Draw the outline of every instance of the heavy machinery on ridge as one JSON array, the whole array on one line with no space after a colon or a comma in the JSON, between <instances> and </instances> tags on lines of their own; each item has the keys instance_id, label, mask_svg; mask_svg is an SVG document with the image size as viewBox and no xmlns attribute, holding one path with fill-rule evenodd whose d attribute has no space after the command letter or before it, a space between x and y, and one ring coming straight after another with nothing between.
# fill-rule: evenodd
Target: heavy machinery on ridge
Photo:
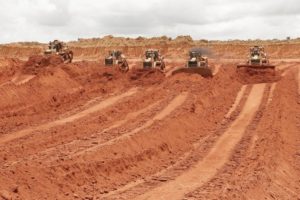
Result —
<instances>
[{"instance_id":1,"label":"heavy machinery on ridge","mask_svg":"<svg viewBox=\"0 0 300 200\"><path fill-rule=\"evenodd\" d=\"M185 67L180 68L172 72L172 74L181 73L179 72L190 73L195 73L199 74L204 77L212 77L213 75L212 69L211 68L208 63L208 57L204 56L203 54L204 50L201 48L194 48L189 51L189 58Z\"/></svg>"},{"instance_id":2,"label":"heavy machinery on ridge","mask_svg":"<svg viewBox=\"0 0 300 200\"><path fill-rule=\"evenodd\" d=\"M162 71L164 71L165 67L164 57L160 55L160 54L159 50L155 49L149 49L145 51L145 57L143 61L143 69L157 69L157 68Z\"/></svg>"},{"instance_id":3,"label":"heavy machinery on ridge","mask_svg":"<svg viewBox=\"0 0 300 200\"><path fill-rule=\"evenodd\" d=\"M71 63L73 59L73 52L62 42L58 40L53 40L55 41L50 41L48 47L49 48L44 51L44 55L51 55L55 54L60 56L63 59L64 63Z\"/></svg>"},{"instance_id":4,"label":"heavy machinery on ridge","mask_svg":"<svg viewBox=\"0 0 300 200\"><path fill-rule=\"evenodd\" d=\"M264 47L259 46L255 46L250 48L249 56L247 61L245 64L241 64L237 65L237 69L241 68L256 69L258 70L271 69L275 70L275 65L271 65L269 61L269 59L266 52L265 51Z\"/></svg>"},{"instance_id":5,"label":"heavy machinery on ridge","mask_svg":"<svg viewBox=\"0 0 300 200\"><path fill-rule=\"evenodd\" d=\"M129 68L129 66L125 56L121 51L117 50L114 50L109 52L109 56L105 58L105 65L108 66L115 66L117 65L120 71L124 72L128 72Z\"/></svg>"}]
</instances>

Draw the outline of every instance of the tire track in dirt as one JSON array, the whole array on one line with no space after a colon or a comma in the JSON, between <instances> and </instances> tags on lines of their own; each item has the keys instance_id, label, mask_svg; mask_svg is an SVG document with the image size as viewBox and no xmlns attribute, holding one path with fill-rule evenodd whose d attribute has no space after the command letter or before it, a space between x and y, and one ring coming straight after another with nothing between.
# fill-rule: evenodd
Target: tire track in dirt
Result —
<instances>
[{"instance_id":1,"label":"tire track in dirt","mask_svg":"<svg viewBox=\"0 0 300 200\"><path fill-rule=\"evenodd\" d=\"M16 85L18 86L26 83L32 79L36 77L36 75L18 75L14 77L13 77L11 81L12 82Z\"/></svg>"},{"instance_id":2,"label":"tire track in dirt","mask_svg":"<svg viewBox=\"0 0 300 200\"><path fill-rule=\"evenodd\" d=\"M288 69L293 67L297 65L297 63L293 62L291 63L278 64L280 65L275 67L277 68L275 69L280 70L286 71L287 69L288 71Z\"/></svg>"},{"instance_id":3,"label":"tire track in dirt","mask_svg":"<svg viewBox=\"0 0 300 200\"><path fill-rule=\"evenodd\" d=\"M282 199L297 199L297 185L292 185L300 181L294 178L299 176L295 175L295 168L292 167L295 162L294 152L297 152L297 142L290 137L297 137L297 130L299 130L299 126L297 126L297 103L294 91L297 95L297 88L293 82L297 76L297 71L294 67L295 71L288 73L286 78L277 83L275 97L268 105L267 102L271 94L272 85L268 85L269 91L265 91L263 102L239 144L235 148L234 153L230 160L222 170L211 180L201 187L184 196L189 199ZM289 155L284 151L290 151L296 150ZM283 123L287 121L291 123ZM291 155L291 159L287 158Z\"/></svg>"},{"instance_id":4,"label":"tire track in dirt","mask_svg":"<svg viewBox=\"0 0 300 200\"><path fill-rule=\"evenodd\" d=\"M184 103L188 96L188 95L187 91L176 96L165 108L151 119L141 126L133 130L118 137L108 141L95 146L84 150L85 151L81 151L71 156L79 156L85 153L90 152L96 151L98 149L104 146L111 145L119 141L130 138L131 137L141 131L149 127L155 123L155 122L163 119L172 113L175 109L179 107Z\"/></svg>"},{"instance_id":5,"label":"tire track in dirt","mask_svg":"<svg viewBox=\"0 0 300 200\"><path fill-rule=\"evenodd\" d=\"M156 89L150 87L144 90L142 95L139 93L123 101L119 104L100 111L100 116L108 114L116 109L119 111L114 113L106 123L93 128L89 133L84 134L80 137L78 136L68 141L58 142L54 145L50 145L45 148L38 150L35 148L31 151L27 151L28 154L25 153L21 156L16 157L12 160L8 160L3 164L4 168L26 162L46 162L52 160L60 160L65 158L70 155L104 142L108 141L128 131L125 130L130 130L144 123L145 119L151 118L173 99L174 95L179 94L177 93L168 95L168 92L164 93L164 96L149 99L155 90ZM43 131L42 132L51 136L50 138L44 137L44 140L48 140L51 141L53 131L60 134L59 135L64 135L64 132L74 128L73 123L59 127ZM97 97L89 101L80 108L82 109L74 109L64 114L60 117L66 117L75 114L75 113L93 106L103 98ZM89 125L85 123L90 123L94 126L93 121L98 119L98 112L75 123L80 123L84 122L84 126ZM127 111L124 116L120 117L114 115L128 106L125 105L132 105L143 99L142 104L138 105L126 110ZM23 142L28 142L32 139L26 138ZM32 146L29 144L24 144L27 146ZM138 96L138 100L134 98ZM33 135L28 136L33 138ZM145 97L147 100L143 101Z\"/></svg>"},{"instance_id":6,"label":"tire track in dirt","mask_svg":"<svg viewBox=\"0 0 300 200\"><path fill-rule=\"evenodd\" d=\"M225 116L225 118L229 118L231 117L233 112L237 109L237 107L240 103L242 99L243 95L244 96L247 86L248 85L243 85L239 92L238 93L234 103L228 112Z\"/></svg>"},{"instance_id":7,"label":"tire track in dirt","mask_svg":"<svg viewBox=\"0 0 300 200\"><path fill-rule=\"evenodd\" d=\"M5 86L11 84L11 81L6 81L8 82L5 82L1 84L0 85L0 89Z\"/></svg>"},{"instance_id":8,"label":"tire track in dirt","mask_svg":"<svg viewBox=\"0 0 300 200\"><path fill-rule=\"evenodd\" d=\"M269 96L267 102L267 106L272 102L274 94L274 92L277 86L277 83L272 83L270 90Z\"/></svg>"},{"instance_id":9,"label":"tire track in dirt","mask_svg":"<svg viewBox=\"0 0 300 200\"><path fill-rule=\"evenodd\" d=\"M216 64L214 67L213 74L213 76L217 75L221 67L221 65L220 64Z\"/></svg>"},{"instance_id":10,"label":"tire track in dirt","mask_svg":"<svg viewBox=\"0 0 300 200\"><path fill-rule=\"evenodd\" d=\"M252 119L255 115L259 107L262 100L266 84L258 84L253 86L253 87L242 111L236 120L232 124L229 128L220 138L216 143L207 156L194 167L178 177L174 180L167 183L136 198L137 199L181 199L186 193L190 192L199 187L212 178L222 166L226 163L230 156L231 152L241 139L246 128L251 122Z\"/></svg>"},{"instance_id":11,"label":"tire track in dirt","mask_svg":"<svg viewBox=\"0 0 300 200\"><path fill-rule=\"evenodd\" d=\"M178 66L176 67L168 68L165 73L165 76L168 77L172 76L172 73L177 70L181 68L182 67Z\"/></svg>"},{"instance_id":12,"label":"tire track in dirt","mask_svg":"<svg viewBox=\"0 0 300 200\"><path fill-rule=\"evenodd\" d=\"M6 168L8 166L14 165L23 161L34 161L32 160L39 161L50 161L50 157L54 157L52 156L58 157L57 151L58 153L59 151L59 156L61 159L61 155L66 155L70 156L72 154L78 153L78 151L82 151L82 147L84 149L89 148L95 144L101 143L100 142L104 139L102 139L101 135L107 132L122 126L124 125L131 120L135 119L139 116L157 107L161 102L162 101L158 101L153 103L146 107L138 111L129 113L124 119L116 122L112 125L106 128L100 132L93 135L88 139L84 139L74 140L68 143L61 145L49 148L37 154L29 156L30 157L20 159L20 160L5 164Z\"/></svg>"},{"instance_id":13,"label":"tire track in dirt","mask_svg":"<svg viewBox=\"0 0 300 200\"><path fill-rule=\"evenodd\" d=\"M242 167L241 160L247 157L252 160L254 158L252 155L252 150L255 150L256 146L255 143L259 138L261 136L256 133L256 128L259 124L262 118L265 113L267 107L267 103L270 93L271 88L271 84L265 82L266 86L262 98L260 105L250 123L246 128L240 141L235 147L232 152L230 158L224 165L217 173L214 177L204 184L203 184L198 188L189 193L185 194L184 198L193 199L193 200L200 199L221 199L229 193L235 184L230 181L230 178L236 174L234 173L238 173L237 177L244 173L236 172L235 170L240 167ZM239 196L241 198L232 198L235 199L244 199ZM218 198L214 195L219 194ZM227 199L233 199L231 198L224 198Z\"/></svg>"},{"instance_id":14,"label":"tire track in dirt","mask_svg":"<svg viewBox=\"0 0 300 200\"><path fill-rule=\"evenodd\" d=\"M287 64L285 64L277 66L277 69L282 70L283 70L283 73L281 75L282 77L286 76L288 72L289 72L291 68L293 68L298 64L292 63L293 64L289 63ZM273 82L270 89L270 93L267 101L267 107L270 104L273 99L275 88L276 90L277 84L275 81L274 84Z\"/></svg>"},{"instance_id":15,"label":"tire track in dirt","mask_svg":"<svg viewBox=\"0 0 300 200\"><path fill-rule=\"evenodd\" d=\"M95 112L103 109L107 107L111 106L116 103L123 98L131 96L137 92L137 88L134 88L130 90L117 96L112 97L101 102L87 109L73 115L56 121L54 122L53 123L54 126L61 125L67 123L72 122L79 119L84 117Z\"/></svg>"},{"instance_id":16,"label":"tire track in dirt","mask_svg":"<svg viewBox=\"0 0 300 200\"><path fill-rule=\"evenodd\" d=\"M133 190L136 186L143 187L142 184L150 184L146 182L148 182L152 180L165 181L170 179L168 174L167 173L173 170L179 171L178 170L178 169L183 167L180 165L184 165L192 156L192 154L195 154L197 150L201 149L201 147L205 146L206 143L209 143L210 137L213 135L207 135L199 140L195 143L193 145L193 149L183 154L175 163L148 177L136 180L132 182L130 182L118 189L110 192L100 196L103 198L113 199L114 198L122 193L131 192L128 190ZM224 117L224 121L229 121L227 122L222 123L222 126L227 126L230 120L228 119L233 119L237 112L239 112L239 107L243 106L250 91L251 87L250 85L243 85L239 92L238 93L233 104L229 111L228 111Z\"/></svg>"},{"instance_id":17,"label":"tire track in dirt","mask_svg":"<svg viewBox=\"0 0 300 200\"><path fill-rule=\"evenodd\" d=\"M45 124L40 125L36 127L26 129L13 133L4 136L0 138L0 144L3 144L13 140L27 136L34 132L52 128L58 126L75 121L88 115L105 108L111 106L116 103L122 99L126 97L128 97L136 93L138 90L137 88L133 88L128 91L119 95L111 97L100 102L100 103L93 105L93 106L81 111L74 114L61 119L56 120Z\"/></svg>"},{"instance_id":18,"label":"tire track in dirt","mask_svg":"<svg viewBox=\"0 0 300 200\"><path fill-rule=\"evenodd\" d=\"M101 196L103 198L111 197L111 196L119 194L123 192L125 192L141 184L145 184L148 180L151 180L166 181L168 178L162 175L170 170L171 170L176 167L180 167L178 166L185 160L189 158L195 149L199 148L200 146L205 144L205 143L209 137L210 136L206 136L193 145L193 150L185 153L184 155L178 158L177 162L176 162L172 165L152 175L150 176L152 177L141 178L143 179L136 180L133 182L131 182L118 189Z\"/></svg>"},{"instance_id":19,"label":"tire track in dirt","mask_svg":"<svg viewBox=\"0 0 300 200\"><path fill-rule=\"evenodd\" d=\"M261 115L270 104L273 100L274 92L277 86L277 83L274 83L270 84L266 84L266 88L264 93L265 93L263 97L263 102L267 102L262 104L258 110L260 111L256 114L255 118L252 123L250 124L253 126L258 124L254 124L260 120L257 120L260 119ZM246 131L250 132L251 131L251 135L249 147L249 154L251 154L251 153L255 147L256 144L259 138L259 136L256 132L250 130L250 128L249 127ZM247 137L247 132L246 135L245 137Z\"/></svg>"},{"instance_id":20,"label":"tire track in dirt","mask_svg":"<svg viewBox=\"0 0 300 200\"><path fill-rule=\"evenodd\" d=\"M286 75L289 71L290 69L298 65L297 63L286 63L288 64L283 64L276 67L277 70L281 70L282 72L281 77L287 76Z\"/></svg>"}]
</instances>

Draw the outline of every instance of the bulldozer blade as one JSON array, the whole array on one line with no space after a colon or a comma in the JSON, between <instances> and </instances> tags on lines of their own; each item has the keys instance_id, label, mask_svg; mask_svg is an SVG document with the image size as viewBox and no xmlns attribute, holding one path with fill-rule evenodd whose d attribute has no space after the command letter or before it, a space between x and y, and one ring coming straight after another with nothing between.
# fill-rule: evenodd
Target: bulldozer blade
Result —
<instances>
[{"instance_id":1,"label":"bulldozer blade","mask_svg":"<svg viewBox=\"0 0 300 200\"><path fill-rule=\"evenodd\" d=\"M108 66L112 66L113 64L113 60L107 59L105 59L105 65Z\"/></svg>"},{"instance_id":2,"label":"bulldozer blade","mask_svg":"<svg viewBox=\"0 0 300 200\"><path fill-rule=\"evenodd\" d=\"M240 68L244 68L259 69L275 69L275 65L271 65L267 64L259 65L243 64L239 64L241 65L237 65L238 70Z\"/></svg>"},{"instance_id":3,"label":"bulldozer blade","mask_svg":"<svg viewBox=\"0 0 300 200\"><path fill-rule=\"evenodd\" d=\"M213 73L211 69L210 68L206 68L198 67L191 68L183 67L185 68L180 68L172 72L172 75L174 75L178 73L188 73L193 74L191 73L199 74L204 77L213 77Z\"/></svg>"}]
</instances>

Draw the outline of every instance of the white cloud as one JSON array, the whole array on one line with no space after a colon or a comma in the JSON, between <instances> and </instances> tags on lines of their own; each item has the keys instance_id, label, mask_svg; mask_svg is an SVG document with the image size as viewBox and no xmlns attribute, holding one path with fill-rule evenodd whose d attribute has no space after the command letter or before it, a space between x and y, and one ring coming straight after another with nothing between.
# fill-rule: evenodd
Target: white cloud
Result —
<instances>
[{"instance_id":1,"label":"white cloud","mask_svg":"<svg viewBox=\"0 0 300 200\"><path fill-rule=\"evenodd\" d=\"M125 0L112 0L108 1L88 0L0 0L0 22L1 26L0 33L0 42L27 41L37 41L46 42L55 38L66 40L75 40L78 38L99 37L107 34L127 36L153 36L166 35L174 37L178 35L190 35L196 39L232 39L239 38L243 39L254 38L284 38L287 36L298 37L300 34L300 24L296 22L300 17L300 5L297 0L262 0L258 1L248 0L211 0L207 1L201 0Z\"/></svg>"}]
</instances>

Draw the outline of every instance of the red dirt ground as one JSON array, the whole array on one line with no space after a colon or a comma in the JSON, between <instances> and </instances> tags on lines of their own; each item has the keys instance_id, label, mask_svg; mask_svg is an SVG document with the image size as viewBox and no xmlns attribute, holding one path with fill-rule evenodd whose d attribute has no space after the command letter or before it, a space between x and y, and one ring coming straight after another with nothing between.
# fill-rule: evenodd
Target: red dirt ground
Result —
<instances>
[{"instance_id":1,"label":"red dirt ground","mask_svg":"<svg viewBox=\"0 0 300 200\"><path fill-rule=\"evenodd\" d=\"M13 58L0 58L0 199L16 199L20 200L47 199L178 199L300 199L300 136L300 63L293 61L277 61L277 73L254 73L236 71L237 60L228 60L216 59L212 61L217 70L213 78L204 78L196 74L177 74L173 76L165 76L162 72L154 70L146 71L137 68L139 62L135 62L135 67L125 74L112 67L106 67L99 61L78 61L71 64L64 64L58 56L46 57L35 55L24 61ZM184 65L184 60L167 61L167 71ZM24 56L28 55L28 51L24 51Z\"/></svg>"}]
</instances>

